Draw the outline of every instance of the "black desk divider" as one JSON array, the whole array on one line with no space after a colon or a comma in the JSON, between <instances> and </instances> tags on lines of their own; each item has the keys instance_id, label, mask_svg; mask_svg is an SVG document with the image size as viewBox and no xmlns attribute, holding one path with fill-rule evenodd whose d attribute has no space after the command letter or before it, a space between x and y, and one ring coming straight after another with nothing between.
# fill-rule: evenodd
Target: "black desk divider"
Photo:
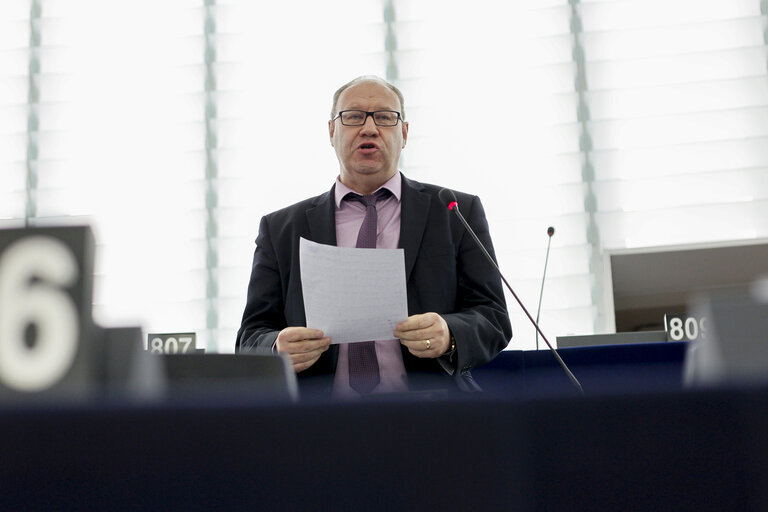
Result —
<instances>
[{"instance_id":1,"label":"black desk divider","mask_svg":"<svg viewBox=\"0 0 768 512\"><path fill-rule=\"evenodd\" d=\"M267 353L251 353L247 354L168 354L151 356L162 359L166 377L167 390L172 395L223 393L234 393L239 392L248 393L251 398L272 401L296 401L298 397L298 388L295 374L289 361L283 355Z\"/></svg>"}]
</instances>

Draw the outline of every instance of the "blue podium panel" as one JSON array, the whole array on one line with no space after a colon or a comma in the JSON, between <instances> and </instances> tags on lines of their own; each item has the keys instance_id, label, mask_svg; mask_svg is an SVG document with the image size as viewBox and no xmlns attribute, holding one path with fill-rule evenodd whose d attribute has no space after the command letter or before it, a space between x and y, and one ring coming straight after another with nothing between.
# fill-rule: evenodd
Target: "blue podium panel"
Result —
<instances>
[{"instance_id":1,"label":"blue podium panel","mask_svg":"<svg viewBox=\"0 0 768 512\"><path fill-rule=\"evenodd\" d=\"M565 348L558 349L558 353L581 383L586 395L612 393L664 391L674 391L682 389L682 377L683 365L687 342L666 342ZM504 351L487 364L473 370L473 377L488 394L510 397L576 396L577 392L549 350L533 351Z\"/></svg>"}]
</instances>

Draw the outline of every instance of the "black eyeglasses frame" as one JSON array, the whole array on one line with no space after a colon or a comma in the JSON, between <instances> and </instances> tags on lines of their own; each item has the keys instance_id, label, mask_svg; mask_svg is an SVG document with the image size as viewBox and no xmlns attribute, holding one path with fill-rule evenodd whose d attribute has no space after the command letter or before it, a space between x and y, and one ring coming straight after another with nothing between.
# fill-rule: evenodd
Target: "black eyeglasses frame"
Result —
<instances>
[{"instance_id":1,"label":"black eyeglasses frame","mask_svg":"<svg viewBox=\"0 0 768 512\"><path fill-rule=\"evenodd\" d=\"M366 123L369 116L372 117L376 126L392 127L397 126L398 122L403 121L401 113L397 111L389 110L365 111L357 109L350 109L348 110L339 111L332 121L339 119L344 126L362 126ZM365 114L365 117L361 123L357 124L345 124L342 118L342 114L348 112L361 112ZM381 112L394 113L398 117L394 124L381 124L376 121L375 113L376 114Z\"/></svg>"}]
</instances>

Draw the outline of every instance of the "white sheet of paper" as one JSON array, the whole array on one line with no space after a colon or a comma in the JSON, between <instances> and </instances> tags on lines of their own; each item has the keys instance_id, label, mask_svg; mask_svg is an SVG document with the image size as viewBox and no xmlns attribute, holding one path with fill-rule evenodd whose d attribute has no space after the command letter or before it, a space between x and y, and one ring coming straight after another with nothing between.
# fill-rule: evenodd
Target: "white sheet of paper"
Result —
<instances>
[{"instance_id":1,"label":"white sheet of paper","mask_svg":"<svg viewBox=\"0 0 768 512\"><path fill-rule=\"evenodd\" d=\"M346 343L373 340L393 340L393 331L397 323L407 318L407 298L405 278L404 249L364 249L339 247L320 244L301 238L300 243L300 261L302 286L307 326L321 330L332 339L332 343Z\"/></svg>"}]
</instances>

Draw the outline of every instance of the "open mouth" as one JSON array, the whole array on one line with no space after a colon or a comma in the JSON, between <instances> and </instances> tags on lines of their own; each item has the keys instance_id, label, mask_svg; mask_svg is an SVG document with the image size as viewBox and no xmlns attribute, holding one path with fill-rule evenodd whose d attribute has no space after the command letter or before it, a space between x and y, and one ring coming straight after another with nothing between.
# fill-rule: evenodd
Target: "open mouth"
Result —
<instances>
[{"instance_id":1,"label":"open mouth","mask_svg":"<svg viewBox=\"0 0 768 512\"><path fill-rule=\"evenodd\" d=\"M376 148L375 144L371 143L364 143L360 145L359 148L364 150L367 149L376 149Z\"/></svg>"}]
</instances>

